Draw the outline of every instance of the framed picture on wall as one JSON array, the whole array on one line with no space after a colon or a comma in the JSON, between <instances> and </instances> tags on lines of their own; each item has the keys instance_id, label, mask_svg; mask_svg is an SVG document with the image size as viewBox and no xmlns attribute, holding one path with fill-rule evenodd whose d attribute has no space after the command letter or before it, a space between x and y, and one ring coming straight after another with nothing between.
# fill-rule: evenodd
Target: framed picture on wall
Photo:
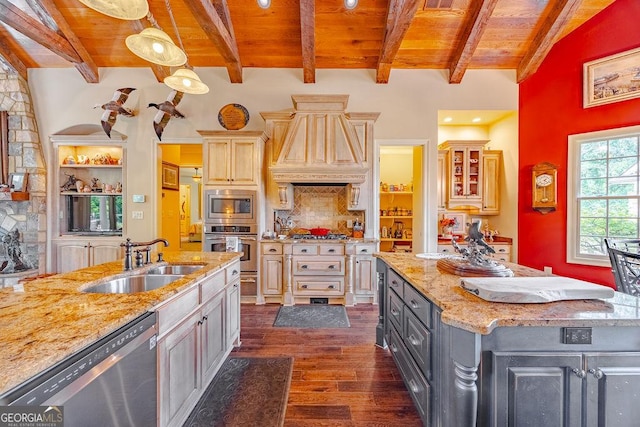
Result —
<instances>
[{"instance_id":1,"label":"framed picture on wall","mask_svg":"<svg viewBox=\"0 0 640 427\"><path fill-rule=\"evenodd\" d=\"M583 64L583 107L587 108L634 98L640 97L640 48L637 48L588 62Z\"/></svg>"},{"instance_id":2,"label":"framed picture on wall","mask_svg":"<svg viewBox=\"0 0 640 427\"><path fill-rule=\"evenodd\" d=\"M11 173L8 178L10 187L16 192L26 192L28 187L28 173Z\"/></svg>"},{"instance_id":3,"label":"framed picture on wall","mask_svg":"<svg viewBox=\"0 0 640 427\"><path fill-rule=\"evenodd\" d=\"M179 191L179 166L171 163L166 162L162 162L162 189L174 190Z\"/></svg>"},{"instance_id":4,"label":"framed picture on wall","mask_svg":"<svg viewBox=\"0 0 640 427\"><path fill-rule=\"evenodd\" d=\"M453 234L466 234L467 230L467 224L466 226L467 219L467 215L463 213L446 213L442 216L447 219L453 219L454 223L451 230Z\"/></svg>"}]
</instances>

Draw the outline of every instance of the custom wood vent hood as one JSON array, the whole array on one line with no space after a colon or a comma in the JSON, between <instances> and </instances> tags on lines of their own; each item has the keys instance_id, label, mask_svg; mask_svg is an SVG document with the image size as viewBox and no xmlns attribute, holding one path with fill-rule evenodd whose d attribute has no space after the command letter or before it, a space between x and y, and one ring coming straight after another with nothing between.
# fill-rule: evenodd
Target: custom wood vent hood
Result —
<instances>
[{"instance_id":1,"label":"custom wood vent hood","mask_svg":"<svg viewBox=\"0 0 640 427\"><path fill-rule=\"evenodd\" d=\"M269 147L267 151L269 172L272 179L278 186L282 201L287 186L298 183L337 184L349 184L356 189L355 203L359 194L359 186L370 178L373 140L373 125L380 113L346 113L349 95L292 95L294 110L260 113L266 123L266 133L269 138Z\"/></svg>"}]
</instances>

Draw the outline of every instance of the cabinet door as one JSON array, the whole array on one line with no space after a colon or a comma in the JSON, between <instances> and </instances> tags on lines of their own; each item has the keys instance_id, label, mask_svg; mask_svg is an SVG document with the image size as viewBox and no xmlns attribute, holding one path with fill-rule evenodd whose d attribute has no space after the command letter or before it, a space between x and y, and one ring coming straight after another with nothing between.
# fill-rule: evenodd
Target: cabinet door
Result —
<instances>
[{"instance_id":1,"label":"cabinet door","mask_svg":"<svg viewBox=\"0 0 640 427\"><path fill-rule=\"evenodd\" d=\"M375 263L373 257L367 256L356 256L355 283L355 293L359 295L375 295L376 291L375 274Z\"/></svg>"},{"instance_id":2,"label":"cabinet door","mask_svg":"<svg viewBox=\"0 0 640 427\"><path fill-rule=\"evenodd\" d=\"M640 353L600 353L600 354L585 354L587 371L586 382L587 386L585 400L586 426L590 427L603 426L637 426L640 421L640 405L638 405L638 396L640 388Z\"/></svg>"},{"instance_id":3,"label":"cabinet door","mask_svg":"<svg viewBox=\"0 0 640 427\"><path fill-rule=\"evenodd\" d=\"M122 248L119 244L109 243L92 242L90 249L91 258L90 263L92 266L95 265L118 260L118 259L122 258Z\"/></svg>"},{"instance_id":4,"label":"cabinet door","mask_svg":"<svg viewBox=\"0 0 640 427\"><path fill-rule=\"evenodd\" d=\"M202 306L201 352L202 374L202 383L205 387L214 376L217 369L222 360L227 348L226 344L225 329L225 292L221 291Z\"/></svg>"},{"instance_id":5,"label":"cabinet door","mask_svg":"<svg viewBox=\"0 0 640 427\"><path fill-rule=\"evenodd\" d=\"M227 344L228 346L239 345L240 321L240 281L239 279L228 286L226 293L226 330Z\"/></svg>"},{"instance_id":6,"label":"cabinet door","mask_svg":"<svg viewBox=\"0 0 640 427\"><path fill-rule=\"evenodd\" d=\"M481 214L490 215L497 215L500 211L500 201L499 186L500 172L502 161L502 151L484 151L482 159L483 164L482 171L483 188L482 195L483 200L482 205Z\"/></svg>"},{"instance_id":7,"label":"cabinet door","mask_svg":"<svg viewBox=\"0 0 640 427\"><path fill-rule=\"evenodd\" d=\"M263 256L261 277L262 283L262 290L264 295L280 295L282 292L282 257L278 256Z\"/></svg>"},{"instance_id":8,"label":"cabinet door","mask_svg":"<svg viewBox=\"0 0 640 427\"><path fill-rule=\"evenodd\" d=\"M536 426L542 427L551 426L566 426L577 427L581 426L582 400L582 379L579 375L582 371L582 355L573 353L545 353L493 352L493 362L495 383L491 388L491 400L495 409L490 425L498 427Z\"/></svg>"},{"instance_id":9,"label":"cabinet door","mask_svg":"<svg viewBox=\"0 0 640 427\"><path fill-rule=\"evenodd\" d=\"M63 273L68 272L88 267L89 265L89 242L80 242L76 243L57 243L57 273Z\"/></svg>"},{"instance_id":10,"label":"cabinet door","mask_svg":"<svg viewBox=\"0 0 640 427\"><path fill-rule=\"evenodd\" d=\"M158 343L159 373L160 382L159 399L160 426L180 425L188 415L199 395L200 380L199 351L199 322L201 318L201 312L199 311L189 317Z\"/></svg>"},{"instance_id":11,"label":"cabinet door","mask_svg":"<svg viewBox=\"0 0 640 427\"><path fill-rule=\"evenodd\" d=\"M230 159L231 153L231 140L225 140L223 141L210 141L206 143L206 163L204 180L208 184L229 184L231 179Z\"/></svg>"},{"instance_id":12,"label":"cabinet door","mask_svg":"<svg viewBox=\"0 0 640 427\"><path fill-rule=\"evenodd\" d=\"M257 183L257 170L255 156L255 141L233 141L231 157L231 183L237 185L253 185Z\"/></svg>"},{"instance_id":13,"label":"cabinet door","mask_svg":"<svg viewBox=\"0 0 640 427\"><path fill-rule=\"evenodd\" d=\"M448 184L447 173L446 150L439 150L437 160L437 209L441 211L446 209L447 195L447 186Z\"/></svg>"}]
</instances>

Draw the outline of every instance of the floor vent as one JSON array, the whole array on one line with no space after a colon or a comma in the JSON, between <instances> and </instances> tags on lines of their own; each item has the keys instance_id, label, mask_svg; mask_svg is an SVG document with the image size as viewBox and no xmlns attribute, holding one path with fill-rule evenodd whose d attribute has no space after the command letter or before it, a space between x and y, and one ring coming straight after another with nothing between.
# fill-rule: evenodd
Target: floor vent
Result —
<instances>
[{"instance_id":1,"label":"floor vent","mask_svg":"<svg viewBox=\"0 0 640 427\"><path fill-rule=\"evenodd\" d=\"M327 305L328 303L328 298L310 298L310 304L322 304Z\"/></svg>"}]
</instances>

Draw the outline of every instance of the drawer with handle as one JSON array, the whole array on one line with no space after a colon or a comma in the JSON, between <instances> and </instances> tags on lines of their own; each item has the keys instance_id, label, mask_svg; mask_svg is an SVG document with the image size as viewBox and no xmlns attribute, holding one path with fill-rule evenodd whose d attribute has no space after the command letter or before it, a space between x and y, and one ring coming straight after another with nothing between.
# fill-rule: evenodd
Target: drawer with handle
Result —
<instances>
[{"instance_id":1,"label":"drawer with handle","mask_svg":"<svg viewBox=\"0 0 640 427\"><path fill-rule=\"evenodd\" d=\"M334 257L325 256L321 257L315 257L311 258L301 257L293 257L293 275L344 275L345 271L345 262L344 257Z\"/></svg>"},{"instance_id":2,"label":"drawer with handle","mask_svg":"<svg viewBox=\"0 0 640 427\"><path fill-rule=\"evenodd\" d=\"M263 243L262 246L262 254L267 255L282 255L283 253L283 245L279 243Z\"/></svg>"},{"instance_id":3,"label":"drawer with handle","mask_svg":"<svg viewBox=\"0 0 640 427\"><path fill-rule=\"evenodd\" d=\"M296 295L344 295L344 278L342 277L329 278L323 277L299 277L294 279L293 293Z\"/></svg>"}]
</instances>

